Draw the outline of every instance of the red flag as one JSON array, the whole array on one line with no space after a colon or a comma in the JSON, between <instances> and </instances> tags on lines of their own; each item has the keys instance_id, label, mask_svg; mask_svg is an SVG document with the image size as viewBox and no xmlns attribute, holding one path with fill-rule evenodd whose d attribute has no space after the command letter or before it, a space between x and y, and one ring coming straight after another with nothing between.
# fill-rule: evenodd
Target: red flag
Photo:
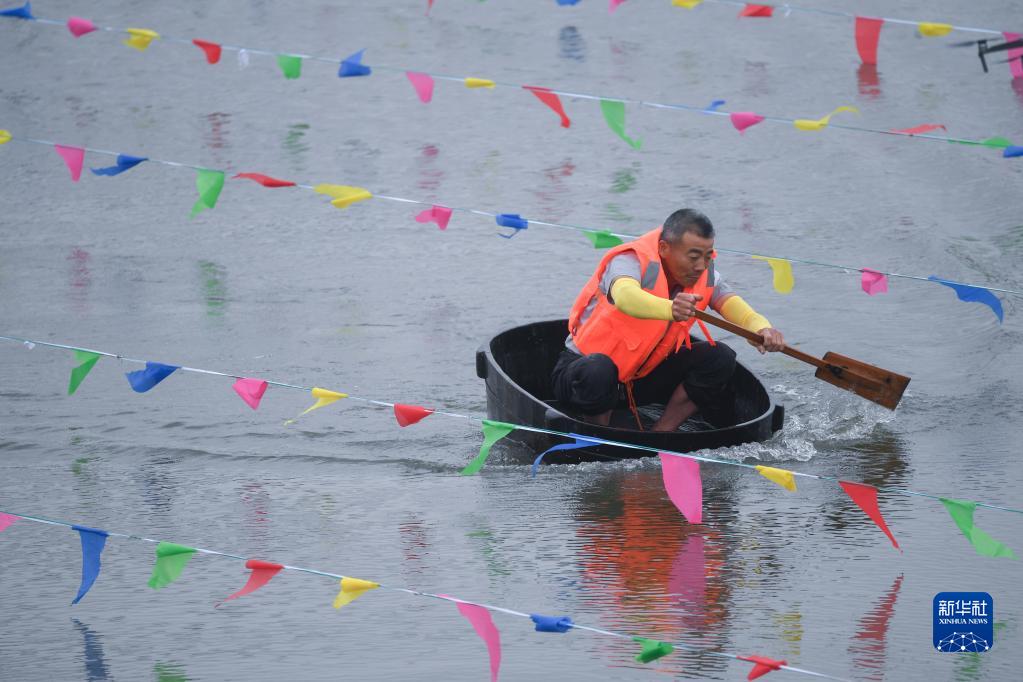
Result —
<instances>
[{"instance_id":1,"label":"red flag","mask_svg":"<svg viewBox=\"0 0 1023 682\"><path fill-rule=\"evenodd\" d=\"M884 22L883 19L870 18L857 16L855 23L855 38L858 52L863 64L877 65L877 48L881 29Z\"/></svg>"},{"instance_id":2,"label":"red flag","mask_svg":"<svg viewBox=\"0 0 1023 682\"><path fill-rule=\"evenodd\" d=\"M924 124L915 127L904 129L894 129L890 132L903 133L911 135L926 133L938 129L947 130L946 126L942 124Z\"/></svg>"},{"instance_id":3,"label":"red flag","mask_svg":"<svg viewBox=\"0 0 1023 682\"><path fill-rule=\"evenodd\" d=\"M850 497L888 537L895 548L899 550L899 546L885 522L878 507L877 500L877 489L868 485L843 481L839 481L840 485Z\"/></svg>"},{"instance_id":4,"label":"red flag","mask_svg":"<svg viewBox=\"0 0 1023 682\"><path fill-rule=\"evenodd\" d=\"M747 3L740 12L738 16L740 17L773 17L773 6L757 4Z\"/></svg>"},{"instance_id":5,"label":"red flag","mask_svg":"<svg viewBox=\"0 0 1023 682\"><path fill-rule=\"evenodd\" d=\"M266 187L274 188L295 186L295 182L277 179L269 176L257 173L240 173L235 175L232 179L242 178L246 179L250 179Z\"/></svg>"},{"instance_id":6,"label":"red flag","mask_svg":"<svg viewBox=\"0 0 1023 682\"><path fill-rule=\"evenodd\" d=\"M238 591L226 598L224 602L249 594L266 585L284 566L280 564L251 559L246 562L245 566L252 571L246 584Z\"/></svg>"},{"instance_id":7,"label":"red flag","mask_svg":"<svg viewBox=\"0 0 1023 682\"><path fill-rule=\"evenodd\" d=\"M405 427L416 423L435 412L433 410L414 405L395 404L393 408L396 419L401 427Z\"/></svg>"},{"instance_id":8,"label":"red flag","mask_svg":"<svg viewBox=\"0 0 1023 682\"><path fill-rule=\"evenodd\" d=\"M753 662L756 666L748 673L747 680L754 680L773 671L779 670L780 666L787 665L787 660L777 660L755 655L749 656L739 656L738 659Z\"/></svg>"},{"instance_id":9,"label":"red flag","mask_svg":"<svg viewBox=\"0 0 1023 682\"><path fill-rule=\"evenodd\" d=\"M562 104L558 95L552 92L548 88L536 86L523 86L523 88L529 90L541 101L553 110L561 119L561 126L565 128L569 128L571 123L563 108Z\"/></svg>"},{"instance_id":10,"label":"red flag","mask_svg":"<svg viewBox=\"0 0 1023 682\"><path fill-rule=\"evenodd\" d=\"M193 44L203 50L209 64L215 64L219 62L221 55L221 46L218 44L198 39L193 39Z\"/></svg>"}]
</instances>

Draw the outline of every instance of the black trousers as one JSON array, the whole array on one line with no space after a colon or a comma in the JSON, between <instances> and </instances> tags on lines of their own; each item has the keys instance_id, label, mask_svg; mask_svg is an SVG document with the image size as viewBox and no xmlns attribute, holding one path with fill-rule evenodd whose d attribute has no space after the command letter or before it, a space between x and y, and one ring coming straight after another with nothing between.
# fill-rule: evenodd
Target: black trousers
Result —
<instances>
[{"instance_id":1,"label":"black trousers","mask_svg":"<svg viewBox=\"0 0 1023 682\"><path fill-rule=\"evenodd\" d=\"M720 342L713 346L705 341L693 340L691 349L682 347L679 352L670 355L649 374L633 383L633 394L637 404L666 403L679 384L683 385L689 397L699 408L704 417L718 426L734 420L734 398L728 386L735 367L735 352L728 346ZM552 374L553 389L556 399L588 415L601 414L616 407L620 399L620 388L617 367L610 357L599 353L580 355L566 349L561 353Z\"/></svg>"}]
</instances>

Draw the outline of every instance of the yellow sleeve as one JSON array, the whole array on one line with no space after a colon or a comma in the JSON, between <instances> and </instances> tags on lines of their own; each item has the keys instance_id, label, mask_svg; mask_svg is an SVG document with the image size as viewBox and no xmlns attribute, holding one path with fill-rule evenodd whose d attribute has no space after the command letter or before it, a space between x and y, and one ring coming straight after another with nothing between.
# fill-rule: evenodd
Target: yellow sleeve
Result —
<instances>
[{"instance_id":1,"label":"yellow sleeve","mask_svg":"<svg viewBox=\"0 0 1023 682\"><path fill-rule=\"evenodd\" d=\"M673 320L671 300L658 297L643 290L636 279L629 277L619 277L613 283L611 289L611 297L616 308L627 315L641 319L652 319L669 321Z\"/></svg>"},{"instance_id":2,"label":"yellow sleeve","mask_svg":"<svg viewBox=\"0 0 1023 682\"><path fill-rule=\"evenodd\" d=\"M720 312L725 319L755 333L765 328L771 327L770 322L763 316L759 314L746 302L739 295L733 295L728 297L720 307Z\"/></svg>"}]
</instances>

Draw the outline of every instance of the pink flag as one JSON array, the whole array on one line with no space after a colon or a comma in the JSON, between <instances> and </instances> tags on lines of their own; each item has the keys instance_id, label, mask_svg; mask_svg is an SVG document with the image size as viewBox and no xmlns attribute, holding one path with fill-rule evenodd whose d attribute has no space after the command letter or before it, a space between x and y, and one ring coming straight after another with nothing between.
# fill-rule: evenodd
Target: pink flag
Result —
<instances>
[{"instance_id":1,"label":"pink flag","mask_svg":"<svg viewBox=\"0 0 1023 682\"><path fill-rule=\"evenodd\" d=\"M428 16L431 9L432 9L434 2L434 0L427 0L427 9L426 13Z\"/></svg>"},{"instance_id":2,"label":"pink flag","mask_svg":"<svg viewBox=\"0 0 1023 682\"><path fill-rule=\"evenodd\" d=\"M407 71L406 76L414 88L421 102L426 103L431 102L434 88L434 79L430 75L423 73Z\"/></svg>"},{"instance_id":3,"label":"pink flag","mask_svg":"<svg viewBox=\"0 0 1023 682\"><path fill-rule=\"evenodd\" d=\"M55 150L64 160L70 172L72 181L77 182L79 181L81 174L85 151L81 148L61 145L54 145Z\"/></svg>"},{"instance_id":4,"label":"pink flag","mask_svg":"<svg viewBox=\"0 0 1023 682\"><path fill-rule=\"evenodd\" d=\"M667 454L662 452L659 456L661 462L663 482L670 499L683 515L691 523L702 523L702 484L698 461L691 458Z\"/></svg>"},{"instance_id":5,"label":"pink flag","mask_svg":"<svg viewBox=\"0 0 1023 682\"><path fill-rule=\"evenodd\" d=\"M257 560L248 560L244 566L252 571L245 585L238 591L227 597L224 602L249 594L264 586L280 571L285 567L280 564L273 563Z\"/></svg>"},{"instance_id":6,"label":"pink flag","mask_svg":"<svg viewBox=\"0 0 1023 682\"><path fill-rule=\"evenodd\" d=\"M855 26L855 37L857 49L863 64L877 65L877 48L881 29L884 22L883 19L856 17Z\"/></svg>"},{"instance_id":7,"label":"pink flag","mask_svg":"<svg viewBox=\"0 0 1023 682\"><path fill-rule=\"evenodd\" d=\"M862 268L861 286L864 292L871 296L882 293L887 293L888 289L887 282L887 277L883 273L867 268Z\"/></svg>"},{"instance_id":8,"label":"pink flag","mask_svg":"<svg viewBox=\"0 0 1023 682\"><path fill-rule=\"evenodd\" d=\"M773 17L773 6L757 4L747 3L737 17Z\"/></svg>"},{"instance_id":9,"label":"pink flag","mask_svg":"<svg viewBox=\"0 0 1023 682\"><path fill-rule=\"evenodd\" d=\"M1023 48L1012 48L1007 51L1008 55L1010 70L1014 79L1023 78L1023 52ZM1004 32L1003 35L1006 41L1014 41L1020 39L1021 35L1018 33Z\"/></svg>"},{"instance_id":10,"label":"pink flag","mask_svg":"<svg viewBox=\"0 0 1023 682\"><path fill-rule=\"evenodd\" d=\"M924 124L915 127L904 129L894 129L890 132L903 133L911 135L926 133L938 129L947 130L946 126L942 124Z\"/></svg>"},{"instance_id":11,"label":"pink flag","mask_svg":"<svg viewBox=\"0 0 1023 682\"><path fill-rule=\"evenodd\" d=\"M523 86L523 88L529 90L539 99L561 117L561 126L566 128L570 127L570 120L563 108L562 104L558 95L550 91L549 88L534 86Z\"/></svg>"},{"instance_id":12,"label":"pink flag","mask_svg":"<svg viewBox=\"0 0 1023 682\"><path fill-rule=\"evenodd\" d=\"M425 210L415 216L415 220L420 223L435 222L441 230L445 230L452 214L452 209L442 206L434 205L429 209Z\"/></svg>"},{"instance_id":13,"label":"pink flag","mask_svg":"<svg viewBox=\"0 0 1023 682\"><path fill-rule=\"evenodd\" d=\"M613 13L625 0L609 0L609 13Z\"/></svg>"},{"instance_id":14,"label":"pink flag","mask_svg":"<svg viewBox=\"0 0 1023 682\"><path fill-rule=\"evenodd\" d=\"M240 378L234 383L232 387L242 400L254 410L258 408L261 400L267 388L268 384L266 381L252 378Z\"/></svg>"},{"instance_id":15,"label":"pink flag","mask_svg":"<svg viewBox=\"0 0 1023 682\"><path fill-rule=\"evenodd\" d=\"M500 634L493 622L488 610L482 607L466 603L456 602L457 607L462 616L469 620L478 635L483 639L487 646L490 659L491 682L497 682L501 659L501 653ZM451 598L447 594L438 596Z\"/></svg>"},{"instance_id":16,"label":"pink flag","mask_svg":"<svg viewBox=\"0 0 1023 682\"><path fill-rule=\"evenodd\" d=\"M69 30L75 37L79 37L83 35L97 30L96 26L90 20L79 17L70 17L67 22L67 26Z\"/></svg>"},{"instance_id":17,"label":"pink flag","mask_svg":"<svg viewBox=\"0 0 1023 682\"><path fill-rule=\"evenodd\" d=\"M0 533L17 520L18 517L4 513L0 513Z\"/></svg>"},{"instance_id":18,"label":"pink flag","mask_svg":"<svg viewBox=\"0 0 1023 682\"><path fill-rule=\"evenodd\" d=\"M843 481L839 481L842 488L850 497L887 536L895 548L900 549L898 544L882 516L877 503L877 489L868 485Z\"/></svg>"},{"instance_id":19,"label":"pink flag","mask_svg":"<svg viewBox=\"0 0 1023 682\"><path fill-rule=\"evenodd\" d=\"M744 130L763 121L765 117L751 112L734 112L730 114L730 119L734 127L742 134Z\"/></svg>"}]
</instances>

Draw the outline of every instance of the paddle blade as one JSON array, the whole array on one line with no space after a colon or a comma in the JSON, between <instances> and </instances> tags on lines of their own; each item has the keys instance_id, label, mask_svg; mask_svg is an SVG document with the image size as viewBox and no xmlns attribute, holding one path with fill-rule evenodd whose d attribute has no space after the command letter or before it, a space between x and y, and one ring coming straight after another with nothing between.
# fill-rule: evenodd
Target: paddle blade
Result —
<instances>
[{"instance_id":1,"label":"paddle blade","mask_svg":"<svg viewBox=\"0 0 1023 682\"><path fill-rule=\"evenodd\" d=\"M827 352L822 359L825 365L817 369L815 377L837 387L854 393L864 398L890 409L894 410L900 401L903 394L911 378L832 352Z\"/></svg>"}]
</instances>

